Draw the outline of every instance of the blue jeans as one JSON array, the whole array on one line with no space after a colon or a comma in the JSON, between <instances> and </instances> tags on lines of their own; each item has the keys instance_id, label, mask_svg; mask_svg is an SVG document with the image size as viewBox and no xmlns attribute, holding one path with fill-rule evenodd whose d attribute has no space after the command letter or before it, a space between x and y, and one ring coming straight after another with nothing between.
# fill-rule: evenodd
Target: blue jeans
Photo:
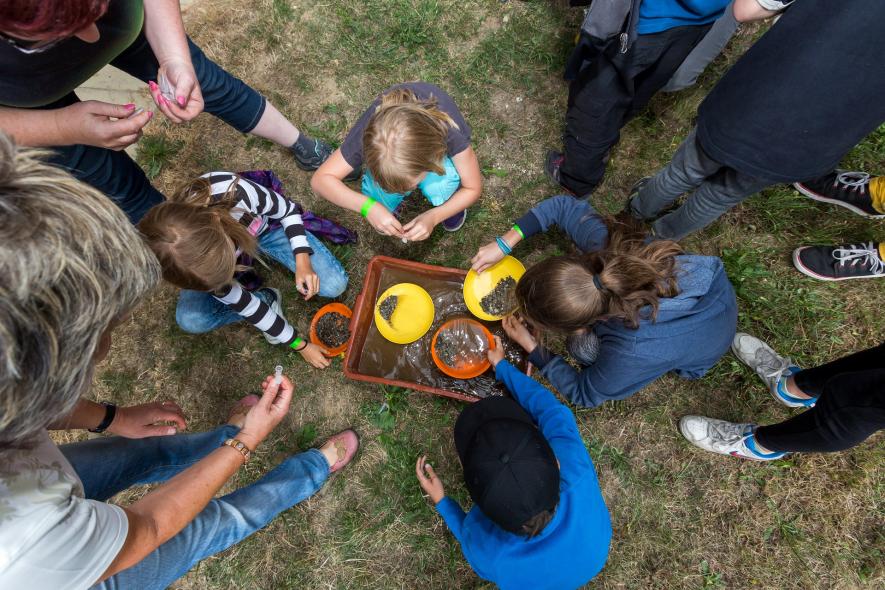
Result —
<instances>
[{"instance_id":1,"label":"blue jeans","mask_svg":"<svg viewBox=\"0 0 885 590\"><path fill-rule=\"evenodd\" d=\"M93 587L104 589L121 589L158 590L166 588L200 561L237 543L269 523L276 515L313 495L322 487L329 474L328 463L320 451L313 449L288 458L256 482L225 496L214 499L181 531L135 565ZM224 425L208 432L139 439L106 437L60 446L60 450L70 462L82 481L86 498L103 501L131 486L165 481L197 462L239 431L236 426Z\"/></svg>"},{"instance_id":2,"label":"blue jeans","mask_svg":"<svg viewBox=\"0 0 885 590\"><path fill-rule=\"evenodd\" d=\"M417 186L434 207L441 205L450 199L460 186L461 179L451 158L446 156L443 162L444 174L440 175L429 171L424 179ZM363 176L361 186L361 193L381 203L390 211L394 211L411 192L403 194L386 192L374 179L367 169Z\"/></svg>"},{"instance_id":3,"label":"blue jeans","mask_svg":"<svg viewBox=\"0 0 885 590\"><path fill-rule=\"evenodd\" d=\"M196 334L205 333L223 326L243 320L242 316L207 292L188 290L181 290L176 311L176 321L185 332ZM342 265L321 241L310 232L306 232L307 241L314 252L311 256L311 264L320 281L319 296L333 298L343 293L347 285L348 277ZM288 240L282 227L265 233L258 238L259 251L280 263L294 273L296 269L295 259ZM252 294L268 304L266 291L258 290Z\"/></svg>"},{"instance_id":4,"label":"blue jeans","mask_svg":"<svg viewBox=\"0 0 885 590\"><path fill-rule=\"evenodd\" d=\"M133 223L138 222L151 207L165 200L163 195L153 187L141 169L125 152L84 145L56 146L51 162L70 171L74 176L103 192L119 205ZM239 131L248 134L257 124L266 108L266 100L253 89L215 64L188 38L191 57L205 102L205 111L221 119ZM156 79L159 65L143 33L126 50L111 62L113 66L145 82ZM72 92L61 100L40 108L47 109L60 108L77 102L79 98Z\"/></svg>"}]
</instances>

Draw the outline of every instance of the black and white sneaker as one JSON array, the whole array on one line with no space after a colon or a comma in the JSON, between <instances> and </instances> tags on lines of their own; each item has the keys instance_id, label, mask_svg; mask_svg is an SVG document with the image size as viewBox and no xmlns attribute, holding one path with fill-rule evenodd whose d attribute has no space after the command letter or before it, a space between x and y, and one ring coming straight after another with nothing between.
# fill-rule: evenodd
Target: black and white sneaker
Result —
<instances>
[{"instance_id":1,"label":"black and white sneaker","mask_svg":"<svg viewBox=\"0 0 885 590\"><path fill-rule=\"evenodd\" d=\"M331 146L319 139L308 137L304 133L300 133L299 138L289 149L293 155L298 167L306 171L315 171L334 151Z\"/></svg>"},{"instance_id":2,"label":"black and white sneaker","mask_svg":"<svg viewBox=\"0 0 885 590\"><path fill-rule=\"evenodd\" d=\"M879 211L874 208L869 190L870 175L864 172L854 171L841 171L837 170L823 177L809 181L794 183L794 187L803 194L814 200L834 204L848 209L857 214L872 218L885 218L885 213Z\"/></svg>"},{"instance_id":3,"label":"black and white sneaker","mask_svg":"<svg viewBox=\"0 0 885 590\"><path fill-rule=\"evenodd\" d=\"M853 279L885 277L885 263L879 253L878 245L874 242L864 244L836 246L813 246L797 248L793 253L793 263L797 270L806 275L819 280L828 281L839 281Z\"/></svg>"}]
</instances>

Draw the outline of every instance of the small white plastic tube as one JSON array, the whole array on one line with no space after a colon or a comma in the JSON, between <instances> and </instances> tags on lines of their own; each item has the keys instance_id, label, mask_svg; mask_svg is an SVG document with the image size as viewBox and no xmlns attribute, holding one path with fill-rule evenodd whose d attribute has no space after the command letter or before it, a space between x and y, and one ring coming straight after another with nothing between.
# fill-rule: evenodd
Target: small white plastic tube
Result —
<instances>
[{"instance_id":1,"label":"small white plastic tube","mask_svg":"<svg viewBox=\"0 0 885 590\"><path fill-rule=\"evenodd\" d=\"M279 386L281 383L283 367L281 365L277 365L275 368L275 374L274 381L275 385Z\"/></svg>"}]
</instances>

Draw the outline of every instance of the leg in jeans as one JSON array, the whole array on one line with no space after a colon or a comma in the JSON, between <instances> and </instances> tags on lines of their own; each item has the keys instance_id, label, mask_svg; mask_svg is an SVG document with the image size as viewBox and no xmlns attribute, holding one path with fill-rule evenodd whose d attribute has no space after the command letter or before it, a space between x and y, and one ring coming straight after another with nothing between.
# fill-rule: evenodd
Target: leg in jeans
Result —
<instances>
[{"instance_id":1,"label":"leg in jeans","mask_svg":"<svg viewBox=\"0 0 885 590\"><path fill-rule=\"evenodd\" d=\"M779 452L834 452L854 447L879 430L885 428L885 367L846 373L840 373L827 381L822 393L814 407L782 423L757 428L754 434L756 441L769 450Z\"/></svg>"},{"instance_id":2,"label":"leg in jeans","mask_svg":"<svg viewBox=\"0 0 885 590\"><path fill-rule=\"evenodd\" d=\"M200 334L243 320L243 317L231 308L215 298L210 293L183 289L180 293L176 311L176 320L180 328L187 333ZM251 293L265 303L271 305L267 290L259 289Z\"/></svg>"},{"instance_id":3,"label":"leg in jeans","mask_svg":"<svg viewBox=\"0 0 885 590\"><path fill-rule=\"evenodd\" d=\"M710 63L719 55L734 34L738 27L738 23L734 17L733 2L725 8L723 14L684 60L665 86L661 90L665 92L676 92L694 85L699 77Z\"/></svg>"},{"instance_id":4,"label":"leg in jeans","mask_svg":"<svg viewBox=\"0 0 885 590\"><path fill-rule=\"evenodd\" d=\"M109 590L137 588L141 590L163 589L182 576L198 562L235 544L262 528L281 512L310 497L322 487L329 474L328 463L320 451L313 449L284 460L280 465L253 484L220 498L212 500L203 511L177 535L162 545L136 565L112 577L94 587Z\"/></svg>"},{"instance_id":5,"label":"leg in jeans","mask_svg":"<svg viewBox=\"0 0 885 590\"><path fill-rule=\"evenodd\" d=\"M641 188L631 204L632 213L642 219L653 219L685 192L696 189L708 178L724 167L708 156L703 150L696 138L697 129L695 127L680 145L669 164L658 172Z\"/></svg>"},{"instance_id":6,"label":"leg in jeans","mask_svg":"<svg viewBox=\"0 0 885 590\"><path fill-rule=\"evenodd\" d=\"M339 296L347 288L348 276L342 265L326 246L310 232L306 232L307 241L313 251L310 258L312 268L319 278L320 283L319 296L333 298ZM283 229L279 228L272 231L265 232L259 239L259 249L294 273L296 269L296 263L291 247Z\"/></svg>"},{"instance_id":7,"label":"leg in jeans","mask_svg":"<svg viewBox=\"0 0 885 590\"><path fill-rule=\"evenodd\" d=\"M116 436L98 438L82 442L60 445L59 449L71 464L83 483L85 498L103 501L134 485L165 481L195 463L220 446L224 440L235 435L240 428L226 424L208 432L137 439L128 439Z\"/></svg>"},{"instance_id":8,"label":"leg in jeans","mask_svg":"<svg viewBox=\"0 0 885 590\"><path fill-rule=\"evenodd\" d=\"M817 397L821 396L829 380L841 373L857 372L873 369L885 369L885 343L878 346L851 354L814 368L801 370L793 375L794 383L805 393L810 396Z\"/></svg>"}]
</instances>

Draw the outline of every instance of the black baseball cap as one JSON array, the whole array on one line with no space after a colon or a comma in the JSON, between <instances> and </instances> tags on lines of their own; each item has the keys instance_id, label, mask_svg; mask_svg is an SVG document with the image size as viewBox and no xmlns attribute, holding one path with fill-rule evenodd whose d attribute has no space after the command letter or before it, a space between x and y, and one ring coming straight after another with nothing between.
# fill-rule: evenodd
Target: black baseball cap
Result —
<instances>
[{"instance_id":1,"label":"black baseball cap","mask_svg":"<svg viewBox=\"0 0 885 590\"><path fill-rule=\"evenodd\" d=\"M559 500L560 474L556 458L551 447L526 411L515 400L494 395L467 406L459 416L454 429L455 443L464 471L465 482L472 499L485 515L502 528L513 533L521 533L522 524L545 510L554 510Z\"/></svg>"}]
</instances>

